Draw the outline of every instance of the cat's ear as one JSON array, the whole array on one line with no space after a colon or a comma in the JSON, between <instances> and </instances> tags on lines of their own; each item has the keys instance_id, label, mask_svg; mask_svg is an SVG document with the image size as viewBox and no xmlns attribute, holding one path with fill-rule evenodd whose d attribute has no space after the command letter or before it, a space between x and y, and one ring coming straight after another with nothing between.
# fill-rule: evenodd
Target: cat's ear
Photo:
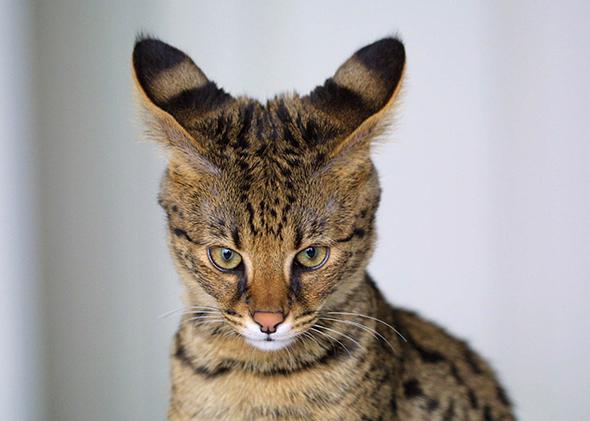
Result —
<instances>
[{"instance_id":1,"label":"cat's ear","mask_svg":"<svg viewBox=\"0 0 590 421\"><path fill-rule=\"evenodd\" d=\"M135 44L132 57L132 74L139 100L145 112L145 120L152 136L165 146L187 154L203 157L206 153L203 146L188 133L187 128L191 123L232 103L233 98L208 79L199 67L183 52L159 40L151 38L139 38Z\"/></svg>"},{"instance_id":2,"label":"cat's ear","mask_svg":"<svg viewBox=\"0 0 590 421\"><path fill-rule=\"evenodd\" d=\"M386 127L388 111L393 105L399 93L405 67L405 51L403 43L395 38L385 38L360 49L338 68L335 74L322 85L315 88L304 100L314 107L337 121L339 126L344 128L344 135L333 147L329 155L334 156L347 149L357 146L368 146L371 139Z\"/></svg>"}]
</instances>

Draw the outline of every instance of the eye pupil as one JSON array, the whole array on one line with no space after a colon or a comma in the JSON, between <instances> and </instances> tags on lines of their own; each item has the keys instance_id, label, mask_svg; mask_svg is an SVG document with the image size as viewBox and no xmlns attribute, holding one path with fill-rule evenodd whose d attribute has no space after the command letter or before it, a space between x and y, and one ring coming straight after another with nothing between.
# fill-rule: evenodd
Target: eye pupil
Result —
<instances>
[{"instance_id":1,"label":"eye pupil","mask_svg":"<svg viewBox=\"0 0 590 421\"><path fill-rule=\"evenodd\" d=\"M317 252L315 248L314 247L310 247L305 250L305 252L306 256L310 259L312 259L316 256Z\"/></svg>"},{"instance_id":2,"label":"eye pupil","mask_svg":"<svg viewBox=\"0 0 590 421\"><path fill-rule=\"evenodd\" d=\"M231 250L227 249L222 249L221 254L224 260L228 261L231 260L232 256L233 256L233 252Z\"/></svg>"}]
</instances>

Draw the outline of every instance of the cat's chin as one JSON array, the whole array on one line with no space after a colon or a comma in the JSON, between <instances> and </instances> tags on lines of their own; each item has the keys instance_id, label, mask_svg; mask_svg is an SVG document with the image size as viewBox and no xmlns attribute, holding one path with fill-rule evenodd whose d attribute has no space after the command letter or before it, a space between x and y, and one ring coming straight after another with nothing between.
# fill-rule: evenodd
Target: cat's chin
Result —
<instances>
[{"instance_id":1,"label":"cat's chin","mask_svg":"<svg viewBox=\"0 0 590 421\"><path fill-rule=\"evenodd\" d=\"M295 340L291 338L284 340L274 340L270 341L264 340L254 340L249 338L245 338L246 342L250 345L260 350L269 352L273 351L277 351L287 347Z\"/></svg>"}]
</instances>

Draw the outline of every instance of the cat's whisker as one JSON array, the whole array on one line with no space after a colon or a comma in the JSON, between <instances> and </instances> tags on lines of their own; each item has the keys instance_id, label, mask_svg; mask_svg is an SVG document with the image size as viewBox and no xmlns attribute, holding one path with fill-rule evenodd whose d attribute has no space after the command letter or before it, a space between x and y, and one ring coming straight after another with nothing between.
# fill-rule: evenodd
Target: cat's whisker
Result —
<instances>
[{"instance_id":1,"label":"cat's whisker","mask_svg":"<svg viewBox=\"0 0 590 421\"><path fill-rule=\"evenodd\" d=\"M194 306L182 306L172 310L165 312L158 316L159 319L164 319L184 310L189 310L180 314L189 314L193 313L202 312L220 313L220 310L218 308L210 306ZM203 309L198 311L197 309ZM192 312L190 310L196 310Z\"/></svg>"},{"instance_id":2,"label":"cat's whisker","mask_svg":"<svg viewBox=\"0 0 590 421\"><path fill-rule=\"evenodd\" d=\"M332 318L320 317L320 320L327 320L336 322L343 323L358 327L368 332L376 339L380 339L387 343L388 345L394 353L394 354L398 352L396 350L393 346L384 336L375 330L363 324L352 321L340 319Z\"/></svg>"},{"instance_id":3,"label":"cat's whisker","mask_svg":"<svg viewBox=\"0 0 590 421\"><path fill-rule=\"evenodd\" d=\"M220 309L216 307L210 306L203 306L189 305L191 306L187 306L187 308L196 309L207 309L211 310L220 311Z\"/></svg>"},{"instance_id":4,"label":"cat's whisker","mask_svg":"<svg viewBox=\"0 0 590 421\"><path fill-rule=\"evenodd\" d=\"M188 321L202 320L210 320L212 319L224 321L226 320L218 316L210 315L201 315L203 316L199 316L193 317L188 319Z\"/></svg>"},{"instance_id":5,"label":"cat's whisker","mask_svg":"<svg viewBox=\"0 0 590 421\"><path fill-rule=\"evenodd\" d=\"M339 340L328 334L317 329L313 327L310 327L309 329L318 333L323 336L327 337L333 341L338 343L339 345L343 347L345 351L350 355L348 356L352 356L352 355L349 349Z\"/></svg>"},{"instance_id":6,"label":"cat's whisker","mask_svg":"<svg viewBox=\"0 0 590 421\"><path fill-rule=\"evenodd\" d=\"M344 312L337 312L331 311L329 312L325 312L324 314L340 315L344 315L360 317L376 321L388 327L394 331L404 342L407 342L407 340L396 328L384 321L380 319L370 316L358 313Z\"/></svg>"},{"instance_id":7,"label":"cat's whisker","mask_svg":"<svg viewBox=\"0 0 590 421\"><path fill-rule=\"evenodd\" d=\"M187 313L182 313L182 316L194 316L193 320L199 318L205 317L205 316L209 317L213 317L223 319L223 316L219 314L212 313L192 312L185 312Z\"/></svg>"},{"instance_id":8,"label":"cat's whisker","mask_svg":"<svg viewBox=\"0 0 590 421\"><path fill-rule=\"evenodd\" d=\"M235 332L232 330L228 330L224 332L220 335L220 338L225 339L230 338L228 337L234 336Z\"/></svg>"},{"instance_id":9,"label":"cat's whisker","mask_svg":"<svg viewBox=\"0 0 590 421\"><path fill-rule=\"evenodd\" d=\"M316 323L314 326L319 327L337 334L342 336L348 339L353 342L360 348L364 348L364 346L355 339L348 335L338 330L326 327L327 326L320 325Z\"/></svg>"},{"instance_id":10,"label":"cat's whisker","mask_svg":"<svg viewBox=\"0 0 590 421\"><path fill-rule=\"evenodd\" d=\"M312 332L306 331L301 333L304 334L302 335L310 339L316 343L320 349L325 349L315 337L313 336ZM297 336L300 337L302 336Z\"/></svg>"},{"instance_id":11,"label":"cat's whisker","mask_svg":"<svg viewBox=\"0 0 590 421\"><path fill-rule=\"evenodd\" d=\"M222 320L206 320L198 323L198 326L203 326L201 325L216 323L223 323L226 321ZM189 321L191 320L187 320L187 322Z\"/></svg>"},{"instance_id":12,"label":"cat's whisker","mask_svg":"<svg viewBox=\"0 0 590 421\"><path fill-rule=\"evenodd\" d=\"M297 335L295 338L295 343L300 343L305 344L304 338L300 335Z\"/></svg>"},{"instance_id":13,"label":"cat's whisker","mask_svg":"<svg viewBox=\"0 0 590 421\"><path fill-rule=\"evenodd\" d=\"M293 354L289 348L291 347L289 346L287 346L282 349L287 353L289 360L294 361L292 360L297 360L295 359Z\"/></svg>"},{"instance_id":14,"label":"cat's whisker","mask_svg":"<svg viewBox=\"0 0 590 421\"><path fill-rule=\"evenodd\" d=\"M171 310L167 311L158 316L158 319L163 319L172 316L172 315L181 311L186 308L184 306Z\"/></svg>"},{"instance_id":15,"label":"cat's whisker","mask_svg":"<svg viewBox=\"0 0 590 421\"><path fill-rule=\"evenodd\" d=\"M207 324L205 323L212 322L225 322L225 320L222 316L218 315L211 315L206 314L202 315L199 315L195 317L191 317L184 319L181 323L181 325L192 322L197 322L198 325Z\"/></svg>"},{"instance_id":16,"label":"cat's whisker","mask_svg":"<svg viewBox=\"0 0 590 421\"><path fill-rule=\"evenodd\" d=\"M198 314L216 314L221 316L221 313L217 311L198 310L194 311L187 311L182 313L183 315Z\"/></svg>"}]
</instances>

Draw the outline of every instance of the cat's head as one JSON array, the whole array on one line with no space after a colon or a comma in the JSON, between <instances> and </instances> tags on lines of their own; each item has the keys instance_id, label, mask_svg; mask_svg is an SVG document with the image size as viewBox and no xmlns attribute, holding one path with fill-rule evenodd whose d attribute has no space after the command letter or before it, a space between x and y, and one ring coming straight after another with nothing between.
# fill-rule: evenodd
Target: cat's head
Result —
<instances>
[{"instance_id":1,"label":"cat's head","mask_svg":"<svg viewBox=\"0 0 590 421\"><path fill-rule=\"evenodd\" d=\"M400 88L405 62L404 45L394 37L380 40L357 51L328 79L306 96L279 96L264 104L245 97L234 98L211 82L186 54L156 39L142 38L135 44L132 63L134 79L150 135L169 150L169 163L161 185L160 202L169 220L169 241L175 263L185 284L190 305L208 315L206 307L219 309L222 318L252 345L265 350L281 349L315 323L317 311L337 307L347 300L354 299L355 290L362 282L375 239L374 220L381 190L370 156L370 142L382 132Z\"/></svg>"}]
</instances>

